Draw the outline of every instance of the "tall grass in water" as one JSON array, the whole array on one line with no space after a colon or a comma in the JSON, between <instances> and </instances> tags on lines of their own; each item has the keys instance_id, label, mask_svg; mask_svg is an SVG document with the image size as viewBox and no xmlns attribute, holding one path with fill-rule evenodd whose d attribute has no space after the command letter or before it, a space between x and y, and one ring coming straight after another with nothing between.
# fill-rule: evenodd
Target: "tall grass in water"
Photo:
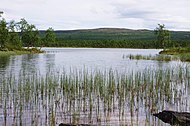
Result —
<instances>
[{"instance_id":1,"label":"tall grass in water","mask_svg":"<svg viewBox=\"0 0 190 126\"><path fill-rule=\"evenodd\" d=\"M154 56L150 55L146 56L138 54L136 55L129 54L131 55L126 55L128 56L123 55L123 58L128 58L132 60L134 59L139 60L150 60L165 61L180 60L184 61L185 60L181 60L183 59L179 56L163 55L156 55Z\"/></svg>"},{"instance_id":2,"label":"tall grass in water","mask_svg":"<svg viewBox=\"0 0 190 126\"><path fill-rule=\"evenodd\" d=\"M160 111L170 106L177 111L189 111L190 100L188 99L190 82L190 71L188 65L187 67L181 66L174 69L161 69L155 70L145 69L144 71L121 74L113 70L103 71L74 70L67 73L48 72L45 76L38 73L33 73L31 76L21 72L19 76L17 77L12 74L10 74L5 77L1 76L0 97L1 107L0 112L3 119L0 125L24 125L45 125L54 126L60 123L79 124L83 123L103 125L152 125L159 122L155 121L151 116L151 113Z\"/></svg>"},{"instance_id":3,"label":"tall grass in water","mask_svg":"<svg viewBox=\"0 0 190 126\"><path fill-rule=\"evenodd\" d=\"M183 62L189 62L190 60L190 53L180 53L182 54L172 55L161 54L153 56L152 55L144 56L139 54L135 55L130 54L130 55L125 56L124 54L123 57L124 58L128 58L132 60L153 60L162 61L166 61L179 60Z\"/></svg>"}]
</instances>

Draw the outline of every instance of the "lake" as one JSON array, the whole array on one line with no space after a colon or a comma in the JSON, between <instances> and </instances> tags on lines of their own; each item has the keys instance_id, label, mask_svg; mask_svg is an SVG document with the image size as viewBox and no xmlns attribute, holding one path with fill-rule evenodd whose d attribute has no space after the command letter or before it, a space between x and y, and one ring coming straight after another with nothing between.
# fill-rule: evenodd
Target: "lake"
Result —
<instances>
[{"instance_id":1,"label":"lake","mask_svg":"<svg viewBox=\"0 0 190 126\"><path fill-rule=\"evenodd\" d=\"M42 48L47 52L44 54L39 54L23 55L7 57L4 57L0 59L0 71L2 75L2 73L13 72L18 73L20 70L27 69L28 72L37 71L41 72L42 74L50 70L56 70L60 71L63 70L70 71L70 69L83 69L85 68L91 70L96 70L94 69L100 70L113 69L122 72L127 72L133 70L141 70L147 68L159 68L174 65L179 62L173 62L171 63L154 61L142 60L136 61L138 60L130 60L130 59L125 56L127 56L131 54L152 55L156 55L161 50L153 49L121 49L99 48Z\"/></svg>"},{"instance_id":2,"label":"lake","mask_svg":"<svg viewBox=\"0 0 190 126\"><path fill-rule=\"evenodd\" d=\"M160 50L156 49L127 49L97 48L41 48L46 52L42 54L32 54L4 57L0 57L0 79L1 84L0 89L0 125L40 125L57 125L62 122L67 123L85 124L106 125L167 125L152 117L152 113L161 111L164 109L179 111L189 111L190 99L188 98L190 81L189 74L189 63L183 63L179 61L172 61L168 62L164 61L146 60L130 60L127 56L131 54L152 55L158 55Z\"/></svg>"}]
</instances>

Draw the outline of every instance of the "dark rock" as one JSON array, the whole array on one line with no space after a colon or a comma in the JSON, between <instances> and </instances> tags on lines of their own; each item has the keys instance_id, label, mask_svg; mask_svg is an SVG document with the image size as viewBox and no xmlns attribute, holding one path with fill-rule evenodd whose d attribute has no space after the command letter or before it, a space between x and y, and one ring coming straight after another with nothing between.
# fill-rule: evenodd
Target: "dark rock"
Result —
<instances>
[{"instance_id":1,"label":"dark rock","mask_svg":"<svg viewBox=\"0 0 190 126\"><path fill-rule=\"evenodd\" d=\"M186 112L181 112L169 111L165 110L163 111L152 115L160 119L164 122L169 124L173 126L173 125L184 126L190 126L190 113Z\"/></svg>"}]
</instances>

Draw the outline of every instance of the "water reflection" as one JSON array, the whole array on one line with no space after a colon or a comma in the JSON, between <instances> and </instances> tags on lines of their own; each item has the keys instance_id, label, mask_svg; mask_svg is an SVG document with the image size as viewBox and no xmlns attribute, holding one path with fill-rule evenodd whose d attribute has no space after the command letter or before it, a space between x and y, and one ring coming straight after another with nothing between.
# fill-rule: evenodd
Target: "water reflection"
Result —
<instances>
[{"instance_id":1,"label":"water reflection","mask_svg":"<svg viewBox=\"0 0 190 126\"><path fill-rule=\"evenodd\" d=\"M55 69L55 54L50 54L46 53L48 54L43 55L43 61L45 65L45 71L46 73L51 71L51 70Z\"/></svg>"},{"instance_id":2,"label":"water reflection","mask_svg":"<svg viewBox=\"0 0 190 126\"><path fill-rule=\"evenodd\" d=\"M30 54L28 55L23 55L21 58L21 65L20 63L21 68L20 69L22 70L26 73L33 73L38 70L39 66L39 60L40 62L39 57L39 55L37 54Z\"/></svg>"},{"instance_id":3,"label":"water reflection","mask_svg":"<svg viewBox=\"0 0 190 126\"><path fill-rule=\"evenodd\" d=\"M3 56L5 57L1 57L0 55L0 72L4 70L6 70L4 69L8 66L9 62L9 57Z\"/></svg>"},{"instance_id":4,"label":"water reflection","mask_svg":"<svg viewBox=\"0 0 190 126\"><path fill-rule=\"evenodd\" d=\"M123 55L134 54L139 54L147 55L152 54L152 55L156 54L160 51L159 50L155 50L125 49L102 49L80 48L42 48L47 52L44 54L33 54L16 56L12 56L7 58L7 68L2 69L1 72L10 73L10 71L18 74L20 70L24 70L28 73L33 73L34 71L38 71L42 74L47 72L51 67L51 70L58 70L61 72L60 70L68 71L68 72L72 69L81 69L86 68L90 70L100 69L105 70L105 69L109 70L110 68L116 70L120 72L127 72L137 70L142 70L148 67L154 68L158 68L157 62L153 61L138 61L126 59L122 59ZM168 63L161 63L159 64L164 66L164 65L168 66ZM5 60L1 60L1 62L6 60L4 59ZM0 64L3 66L3 63Z\"/></svg>"},{"instance_id":5,"label":"water reflection","mask_svg":"<svg viewBox=\"0 0 190 126\"><path fill-rule=\"evenodd\" d=\"M18 76L20 71L23 71L23 75L26 74L31 74L37 72L44 75L51 70L59 72L69 72L72 70L79 70L88 69L89 71L100 70L116 70L120 73L129 73L139 71L146 69L161 69L180 65L182 63L178 61L164 62L165 61L142 60L131 60L128 58L123 58L130 54L152 55L156 55L161 50L151 49L113 49L83 48L42 48L47 52L43 54L35 54L23 55L7 57L0 57L0 74L8 74L12 73Z\"/></svg>"}]
</instances>

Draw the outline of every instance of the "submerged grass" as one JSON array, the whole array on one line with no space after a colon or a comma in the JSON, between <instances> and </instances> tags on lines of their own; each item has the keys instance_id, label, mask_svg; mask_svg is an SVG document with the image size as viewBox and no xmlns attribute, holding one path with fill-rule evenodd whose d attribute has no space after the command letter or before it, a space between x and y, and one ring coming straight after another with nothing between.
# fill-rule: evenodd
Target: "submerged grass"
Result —
<instances>
[{"instance_id":1,"label":"submerged grass","mask_svg":"<svg viewBox=\"0 0 190 126\"><path fill-rule=\"evenodd\" d=\"M2 107L0 110L4 119L0 124L3 125L45 125L54 126L60 123L75 124L87 124L110 125L151 125L160 122L156 122L151 117L151 113L160 111L167 108L167 104L172 105L174 110L181 111L189 111L189 107L190 103L188 97L188 92L190 84L190 70L188 66L186 67L181 66L174 69L161 69L155 70L145 69L145 71L120 74L116 71L111 70L107 71L93 71L89 72L88 70L75 70L68 73L47 72L45 76L38 73L35 73L28 75L23 72L20 73L19 78L12 74L6 75L2 75L0 80L2 84L0 87L0 103Z\"/></svg>"}]
</instances>

